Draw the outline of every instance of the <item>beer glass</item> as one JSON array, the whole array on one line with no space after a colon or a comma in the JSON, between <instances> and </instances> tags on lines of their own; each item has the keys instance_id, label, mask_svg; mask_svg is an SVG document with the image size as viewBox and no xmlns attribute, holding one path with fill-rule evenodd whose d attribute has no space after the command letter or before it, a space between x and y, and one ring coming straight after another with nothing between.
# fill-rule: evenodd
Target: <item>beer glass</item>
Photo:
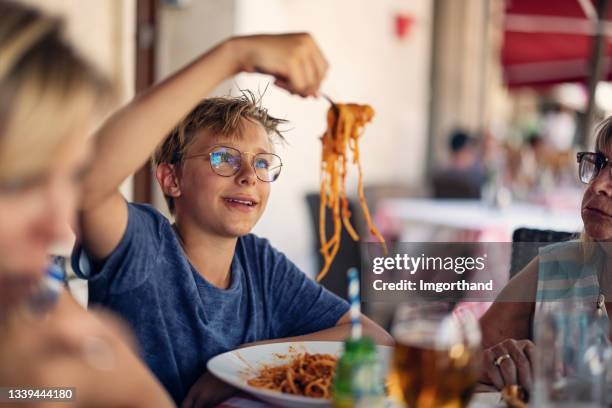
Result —
<instances>
[{"instance_id":1,"label":"beer glass","mask_svg":"<svg viewBox=\"0 0 612 408\"><path fill-rule=\"evenodd\" d=\"M393 360L393 377L397 388L401 389L401 397L408 408L461 408L467 406L479 377L481 355L480 350L481 335L477 321L469 312L455 313L450 312L446 304L403 304L398 307L391 332L397 342Z\"/></svg>"}]
</instances>

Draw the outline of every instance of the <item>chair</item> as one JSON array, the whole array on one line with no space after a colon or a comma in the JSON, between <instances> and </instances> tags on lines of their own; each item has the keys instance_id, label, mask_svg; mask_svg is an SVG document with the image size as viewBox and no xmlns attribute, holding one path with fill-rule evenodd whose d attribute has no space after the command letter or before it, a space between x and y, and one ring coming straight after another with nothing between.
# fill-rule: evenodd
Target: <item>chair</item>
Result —
<instances>
[{"instance_id":1,"label":"chair","mask_svg":"<svg viewBox=\"0 0 612 408\"><path fill-rule=\"evenodd\" d=\"M579 233L524 228L520 228L514 231L512 241L512 250L510 272L510 278L514 277L521 270L534 258L538 255L538 249L551 243L567 241L578 237ZM527 245L521 243L531 243Z\"/></svg>"},{"instance_id":2,"label":"chair","mask_svg":"<svg viewBox=\"0 0 612 408\"><path fill-rule=\"evenodd\" d=\"M432 186L432 194L434 198L441 199L479 199L481 195L482 180L477 180L467 175L463 175L459 172L443 171L434 174L431 180Z\"/></svg>"},{"instance_id":3,"label":"chair","mask_svg":"<svg viewBox=\"0 0 612 408\"><path fill-rule=\"evenodd\" d=\"M359 242L355 242L345 230L343 226L341 234L341 244L337 254L326 276L320 283L329 290L342 298L347 299L347 270L352 267L356 267L361 270L361 251ZM319 251L320 247L319 236L319 224L320 218L319 214L320 198L319 193L310 193L306 195L306 199L313 226L313 250L317 255L317 265L319 271L323 266L323 258ZM331 211L327 209L326 218L326 230L329 234L333 229L333 221ZM354 208L353 203L349 199L349 208L352 213Z\"/></svg>"}]
</instances>

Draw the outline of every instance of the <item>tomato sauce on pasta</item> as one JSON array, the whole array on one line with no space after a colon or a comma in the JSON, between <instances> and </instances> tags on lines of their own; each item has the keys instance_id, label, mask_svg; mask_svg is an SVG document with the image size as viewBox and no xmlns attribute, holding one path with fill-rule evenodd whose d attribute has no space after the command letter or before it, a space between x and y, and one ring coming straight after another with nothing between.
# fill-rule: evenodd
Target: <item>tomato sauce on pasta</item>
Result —
<instances>
[{"instance_id":1,"label":"tomato sauce on pasta","mask_svg":"<svg viewBox=\"0 0 612 408\"><path fill-rule=\"evenodd\" d=\"M340 247L342 224L353 240L358 241L359 236L350 221L351 215L346 194L346 185L347 168L350 162L356 166L358 171L358 195L361 208L369 230L382 244L386 253L386 248L384 239L373 223L365 198L363 188L363 173L360 160L359 139L362 134L364 126L371 121L374 115L374 110L370 105L348 104L333 104L327 112L327 129L321 139L322 143L321 178L320 191L320 214L319 237L324 264L317 277L317 282L325 277ZM333 221L333 232L330 238L327 237L326 226L326 208L331 210ZM352 153L352 159L348 156Z\"/></svg>"},{"instance_id":2,"label":"tomato sauce on pasta","mask_svg":"<svg viewBox=\"0 0 612 408\"><path fill-rule=\"evenodd\" d=\"M252 386L281 392L291 394L317 398L331 399L331 391L337 360L335 356L328 354L320 354L300 353L292 358L290 362L286 364L275 366L264 366L256 377L248 380L247 383Z\"/></svg>"}]
</instances>

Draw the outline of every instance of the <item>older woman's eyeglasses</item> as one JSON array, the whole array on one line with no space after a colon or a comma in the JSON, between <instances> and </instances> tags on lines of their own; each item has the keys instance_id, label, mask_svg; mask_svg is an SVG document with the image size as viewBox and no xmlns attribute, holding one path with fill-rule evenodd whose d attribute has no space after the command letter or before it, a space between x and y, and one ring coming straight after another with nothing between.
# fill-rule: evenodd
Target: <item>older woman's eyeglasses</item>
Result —
<instances>
[{"instance_id":1,"label":"older woman's eyeglasses","mask_svg":"<svg viewBox=\"0 0 612 408\"><path fill-rule=\"evenodd\" d=\"M579 164L579 177L582 183L588 184L596 178L601 170L607 166L610 161L602 152L579 152L577 155L577 160Z\"/></svg>"},{"instance_id":2,"label":"older woman's eyeglasses","mask_svg":"<svg viewBox=\"0 0 612 408\"><path fill-rule=\"evenodd\" d=\"M264 182L273 182L279 177L282 167L282 163L281 159L278 155L271 153L260 153L254 154L247 152L242 152L234 148L226 146L215 146L207 153L194 155L183 158L188 159L198 157L208 157L212 170L218 175L225 177L231 177L239 172L243 162L242 155L252 155L251 165L258 179Z\"/></svg>"}]
</instances>

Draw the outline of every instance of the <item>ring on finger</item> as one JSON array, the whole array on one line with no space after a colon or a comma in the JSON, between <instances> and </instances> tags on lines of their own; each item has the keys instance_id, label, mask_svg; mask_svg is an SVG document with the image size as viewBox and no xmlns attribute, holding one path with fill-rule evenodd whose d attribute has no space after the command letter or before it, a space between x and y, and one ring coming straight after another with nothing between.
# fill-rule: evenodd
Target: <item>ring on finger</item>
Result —
<instances>
[{"instance_id":1,"label":"ring on finger","mask_svg":"<svg viewBox=\"0 0 612 408\"><path fill-rule=\"evenodd\" d=\"M498 357L494 360L494 364L496 367L500 367L503 361L507 359L511 360L511 356L507 353L505 353Z\"/></svg>"}]
</instances>

